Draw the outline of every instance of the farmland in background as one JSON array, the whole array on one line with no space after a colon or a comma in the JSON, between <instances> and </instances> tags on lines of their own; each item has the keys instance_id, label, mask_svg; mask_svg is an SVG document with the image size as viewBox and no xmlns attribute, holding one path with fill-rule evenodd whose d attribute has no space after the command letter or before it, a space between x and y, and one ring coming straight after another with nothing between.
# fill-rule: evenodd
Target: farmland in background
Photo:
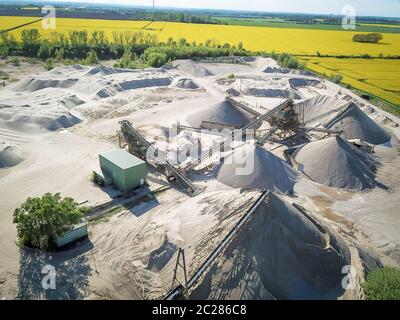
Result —
<instances>
[{"instance_id":1,"label":"farmland in background","mask_svg":"<svg viewBox=\"0 0 400 320\"><path fill-rule=\"evenodd\" d=\"M0 16L0 31L5 30L7 30L13 28L35 21L39 19L38 17L9 17L5 16L5 17Z\"/></svg>"},{"instance_id":2,"label":"farmland in background","mask_svg":"<svg viewBox=\"0 0 400 320\"><path fill-rule=\"evenodd\" d=\"M400 105L400 59L395 59L391 60L385 59L349 59L307 57L302 59L307 62L307 68L316 72L328 75L343 74L343 82L350 85L355 88L379 97L396 105Z\"/></svg>"},{"instance_id":3,"label":"farmland in background","mask_svg":"<svg viewBox=\"0 0 400 320\"><path fill-rule=\"evenodd\" d=\"M264 27L223 25L181 23L175 22L160 22L109 20L62 18L57 18L57 30L43 30L41 21L10 32L18 39L23 28L37 28L44 38L50 38L54 31L66 34L71 30L85 30L90 33L94 31L105 31L111 41L113 31L127 30L149 32L158 36L160 41L165 41L170 37L176 39L185 38L190 42L202 43L211 38L215 38L220 44L229 43L236 46L241 41L245 48L252 51L267 51L286 52L296 55L314 55L318 52L325 55L360 55L367 54L377 57L381 55L398 55L400 51L400 34L390 33L385 33L381 44L356 43L351 40L355 32L343 31ZM4 30L3 23L9 26L14 17L1 17L0 30ZM34 19L26 16L27 21Z\"/></svg>"}]
</instances>

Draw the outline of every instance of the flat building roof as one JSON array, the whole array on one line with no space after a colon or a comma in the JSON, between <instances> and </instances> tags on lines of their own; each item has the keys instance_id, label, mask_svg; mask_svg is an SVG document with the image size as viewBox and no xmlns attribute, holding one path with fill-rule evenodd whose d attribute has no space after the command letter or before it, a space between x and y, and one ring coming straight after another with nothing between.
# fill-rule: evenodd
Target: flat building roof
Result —
<instances>
[{"instance_id":1,"label":"flat building roof","mask_svg":"<svg viewBox=\"0 0 400 320\"><path fill-rule=\"evenodd\" d=\"M131 154L123 149L114 149L116 150L112 150L102 153L98 154L122 169L125 169L137 166L142 164L146 162L137 157Z\"/></svg>"}]
</instances>

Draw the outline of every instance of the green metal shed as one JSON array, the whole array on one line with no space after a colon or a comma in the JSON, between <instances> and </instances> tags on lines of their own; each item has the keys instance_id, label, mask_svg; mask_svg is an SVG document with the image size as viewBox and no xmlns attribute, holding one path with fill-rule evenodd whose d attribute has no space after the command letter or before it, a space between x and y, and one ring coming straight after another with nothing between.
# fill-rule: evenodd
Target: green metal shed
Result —
<instances>
[{"instance_id":1,"label":"green metal shed","mask_svg":"<svg viewBox=\"0 0 400 320\"><path fill-rule=\"evenodd\" d=\"M69 244L75 241L83 238L87 236L88 236L87 223L86 221L76 225L62 235L56 238L56 243L57 247L61 247L65 245Z\"/></svg>"},{"instance_id":2,"label":"green metal shed","mask_svg":"<svg viewBox=\"0 0 400 320\"><path fill-rule=\"evenodd\" d=\"M147 169L146 162L138 158L122 149L116 149L103 153L99 154L100 167L104 175L108 176L114 187L125 193L145 183L146 181Z\"/></svg>"}]
</instances>

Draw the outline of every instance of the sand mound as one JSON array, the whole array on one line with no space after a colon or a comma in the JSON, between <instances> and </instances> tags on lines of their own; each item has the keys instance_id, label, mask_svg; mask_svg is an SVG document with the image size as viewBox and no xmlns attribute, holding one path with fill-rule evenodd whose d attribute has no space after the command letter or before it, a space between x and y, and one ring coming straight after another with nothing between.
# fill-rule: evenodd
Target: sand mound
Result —
<instances>
[{"instance_id":1,"label":"sand mound","mask_svg":"<svg viewBox=\"0 0 400 320\"><path fill-rule=\"evenodd\" d=\"M0 168L3 168L12 167L18 164L24 160L20 149L14 146L12 146L2 143L0 143Z\"/></svg>"},{"instance_id":2,"label":"sand mound","mask_svg":"<svg viewBox=\"0 0 400 320\"><path fill-rule=\"evenodd\" d=\"M285 89L265 88L256 88L248 87L243 90L245 95L253 96L258 97L279 98L286 98L299 99L301 98L297 93L292 90Z\"/></svg>"},{"instance_id":3,"label":"sand mound","mask_svg":"<svg viewBox=\"0 0 400 320\"><path fill-rule=\"evenodd\" d=\"M266 202L259 207L248 222L239 232L235 238L207 272L199 284L191 293L191 299L331 299L339 298L344 292L341 286L343 276L341 272L344 265L350 264L350 254L346 245L320 224L303 212L274 194L270 194Z\"/></svg>"},{"instance_id":4,"label":"sand mound","mask_svg":"<svg viewBox=\"0 0 400 320\"><path fill-rule=\"evenodd\" d=\"M199 86L191 79L186 78L182 78L177 80L176 85L177 88L186 89L194 90L199 88Z\"/></svg>"},{"instance_id":5,"label":"sand mound","mask_svg":"<svg viewBox=\"0 0 400 320\"><path fill-rule=\"evenodd\" d=\"M230 96L235 97L237 97L241 95L241 93L237 90L233 88L230 88L226 90L225 93Z\"/></svg>"},{"instance_id":6,"label":"sand mound","mask_svg":"<svg viewBox=\"0 0 400 320\"><path fill-rule=\"evenodd\" d=\"M356 139L360 139L366 142L374 144L382 144L390 141L391 137L388 133L367 115L355 104L351 104L345 111L327 123L325 127L333 129L338 129L343 130L343 135L347 140Z\"/></svg>"},{"instance_id":7,"label":"sand mound","mask_svg":"<svg viewBox=\"0 0 400 320\"><path fill-rule=\"evenodd\" d=\"M298 88L307 87L314 86L312 87L320 86L321 84L321 82L315 79L294 78L288 80L291 87L295 89Z\"/></svg>"},{"instance_id":8,"label":"sand mound","mask_svg":"<svg viewBox=\"0 0 400 320\"><path fill-rule=\"evenodd\" d=\"M201 121L207 121L221 123L237 126L241 126L244 124L249 122L253 117L253 116L245 112L234 107L231 103L227 101L223 101L215 105L205 108L200 111L189 116L187 120L190 125L194 127L201 127Z\"/></svg>"},{"instance_id":9,"label":"sand mound","mask_svg":"<svg viewBox=\"0 0 400 320\"><path fill-rule=\"evenodd\" d=\"M168 77L164 78L155 78L139 79L123 81L114 84L106 87L98 91L95 98L105 98L116 95L118 93L123 92L129 90L144 88L162 86L167 86L171 84L172 80L171 78Z\"/></svg>"},{"instance_id":10,"label":"sand mound","mask_svg":"<svg viewBox=\"0 0 400 320\"><path fill-rule=\"evenodd\" d=\"M242 61L245 63L249 64L254 68L258 70L263 71L268 68L274 68L279 67L277 63L274 59L270 58L256 57L242 57Z\"/></svg>"},{"instance_id":11,"label":"sand mound","mask_svg":"<svg viewBox=\"0 0 400 320\"><path fill-rule=\"evenodd\" d=\"M133 72L132 70L126 69L114 68L103 66L98 66L90 69L87 73L87 75L96 75L101 76L113 74L117 73L128 72Z\"/></svg>"},{"instance_id":12,"label":"sand mound","mask_svg":"<svg viewBox=\"0 0 400 320\"><path fill-rule=\"evenodd\" d=\"M174 61L171 63L174 68L178 70L186 73L191 75L195 77L200 77L211 76L212 74L209 70L205 68L200 66L195 62L194 61L189 59L190 60L178 60Z\"/></svg>"},{"instance_id":13,"label":"sand mound","mask_svg":"<svg viewBox=\"0 0 400 320\"><path fill-rule=\"evenodd\" d=\"M73 108L80 105L85 103L85 101L78 97L78 96L74 94L65 98L60 101L65 107L69 108Z\"/></svg>"},{"instance_id":14,"label":"sand mound","mask_svg":"<svg viewBox=\"0 0 400 320\"><path fill-rule=\"evenodd\" d=\"M304 173L313 180L324 185L340 188L364 190L363 189L375 188L376 184L374 172L376 168L376 161L369 155L345 141L338 136L309 143L297 149L292 155L295 161L304 166Z\"/></svg>"},{"instance_id":15,"label":"sand mound","mask_svg":"<svg viewBox=\"0 0 400 320\"><path fill-rule=\"evenodd\" d=\"M268 67L262 72L269 73L277 73L286 74L290 73L290 69L278 67Z\"/></svg>"},{"instance_id":16,"label":"sand mound","mask_svg":"<svg viewBox=\"0 0 400 320\"><path fill-rule=\"evenodd\" d=\"M38 130L45 129L51 131L70 127L80 122L81 120L68 112L57 111L53 113L39 113L35 114L31 113L23 113L21 112L14 115L5 119L4 115L0 113L0 120L4 121L7 125L19 130L25 131L26 130Z\"/></svg>"},{"instance_id":17,"label":"sand mound","mask_svg":"<svg viewBox=\"0 0 400 320\"><path fill-rule=\"evenodd\" d=\"M82 71L87 69L88 67L80 65L73 65L71 66L64 66L55 68L47 72L48 74L55 75L63 75Z\"/></svg>"},{"instance_id":18,"label":"sand mound","mask_svg":"<svg viewBox=\"0 0 400 320\"><path fill-rule=\"evenodd\" d=\"M58 79L40 79L33 77L27 77L16 84L12 89L19 92L32 92L43 89L48 88L69 88L76 84L79 80L77 78L65 79L62 80Z\"/></svg>"},{"instance_id":19,"label":"sand mound","mask_svg":"<svg viewBox=\"0 0 400 320\"><path fill-rule=\"evenodd\" d=\"M220 168L217 178L220 182L235 188L252 189L261 189L278 190L282 192L292 192L294 183L295 183L297 174L286 162L273 154L259 147L250 145L237 149L235 152L225 159ZM251 169L243 175L238 174L244 171L245 166Z\"/></svg>"},{"instance_id":20,"label":"sand mound","mask_svg":"<svg viewBox=\"0 0 400 320\"><path fill-rule=\"evenodd\" d=\"M305 100L295 104L295 108L301 119L307 122L319 116L326 115L312 122L308 125L316 125L324 123L333 117L339 110L342 107L348 102L344 100L322 95L318 95L310 99ZM328 112L332 112L328 114Z\"/></svg>"}]
</instances>

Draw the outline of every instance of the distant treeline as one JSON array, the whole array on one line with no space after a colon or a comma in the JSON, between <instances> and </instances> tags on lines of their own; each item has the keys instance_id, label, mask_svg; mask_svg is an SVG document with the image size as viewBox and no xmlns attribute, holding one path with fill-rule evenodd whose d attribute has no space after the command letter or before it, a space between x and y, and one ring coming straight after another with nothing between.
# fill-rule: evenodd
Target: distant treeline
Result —
<instances>
[{"instance_id":1,"label":"distant treeline","mask_svg":"<svg viewBox=\"0 0 400 320\"><path fill-rule=\"evenodd\" d=\"M93 9L89 10L86 8L69 8L57 7L57 17L64 18L98 19L117 20L129 20L152 21L160 21L177 22L203 24L219 24L219 22L212 19L211 15L191 13L187 12L157 10L153 12L149 10L138 9L134 10L121 9L119 10L105 10ZM33 6L31 7L28 6L16 8L2 8L0 5L0 15L9 16L33 16L42 17L43 15L40 7Z\"/></svg>"},{"instance_id":2,"label":"distant treeline","mask_svg":"<svg viewBox=\"0 0 400 320\"><path fill-rule=\"evenodd\" d=\"M383 37L381 34L375 33L371 33L369 34L355 34L353 37L353 42L372 43L377 43L384 38Z\"/></svg>"}]
</instances>

